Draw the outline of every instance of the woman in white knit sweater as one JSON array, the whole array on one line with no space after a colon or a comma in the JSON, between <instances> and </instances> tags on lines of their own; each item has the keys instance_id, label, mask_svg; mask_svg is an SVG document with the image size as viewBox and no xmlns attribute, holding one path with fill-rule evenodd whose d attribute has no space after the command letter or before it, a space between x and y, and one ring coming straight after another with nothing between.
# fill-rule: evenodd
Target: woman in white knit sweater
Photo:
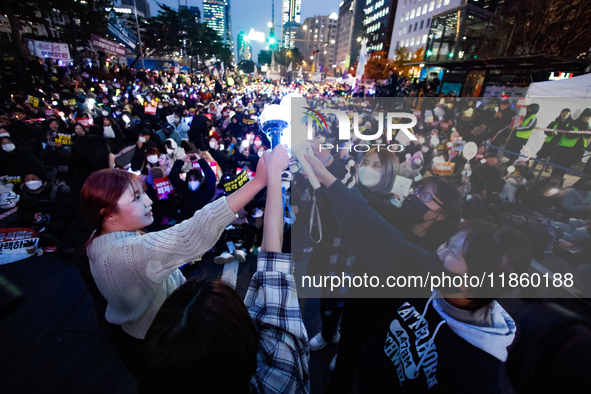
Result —
<instances>
[{"instance_id":1,"label":"woman in white knit sweater","mask_svg":"<svg viewBox=\"0 0 591 394\"><path fill-rule=\"evenodd\" d=\"M237 217L236 213L262 189L266 186L267 178L265 161L260 159L255 178L230 196L216 200L195 213L192 218L166 230L145 234L139 231L153 222L151 208L152 202L147 196L145 183L138 177L122 170L108 169L94 172L84 184L81 194L82 213L94 232L86 246L93 278L99 290L108 303L105 315L106 321L119 326L132 337L142 340L163 302L172 292L186 281L179 267L198 258L212 248L225 228Z\"/></svg>"}]
</instances>

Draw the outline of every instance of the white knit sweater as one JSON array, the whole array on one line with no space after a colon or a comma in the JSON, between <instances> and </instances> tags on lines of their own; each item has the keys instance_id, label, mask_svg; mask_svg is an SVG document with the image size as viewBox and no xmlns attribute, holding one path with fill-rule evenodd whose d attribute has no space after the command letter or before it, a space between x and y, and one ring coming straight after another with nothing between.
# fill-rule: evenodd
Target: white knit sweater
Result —
<instances>
[{"instance_id":1,"label":"white knit sweater","mask_svg":"<svg viewBox=\"0 0 591 394\"><path fill-rule=\"evenodd\" d=\"M135 338L143 339L154 318L165 300L172 292L186 281L178 267L201 256L214 246L225 227L237 217L227 205L224 197L196 212L192 218L165 230L141 235L137 232L113 232L100 236L93 240L87 250L92 274L98 288L108 304L105 316L110 323L121 325L124 331Z\"/></svg>"}]
</instances>

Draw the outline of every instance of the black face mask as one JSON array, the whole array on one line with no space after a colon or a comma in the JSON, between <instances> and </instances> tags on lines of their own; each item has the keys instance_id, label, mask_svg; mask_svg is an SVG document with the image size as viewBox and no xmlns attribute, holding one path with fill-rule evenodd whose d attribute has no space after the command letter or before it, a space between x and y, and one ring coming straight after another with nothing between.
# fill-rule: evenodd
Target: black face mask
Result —
<instances>
[{"instance_id":1,"label":"black face mask","mask_svg":"<svg viewBox=\"0 0 591 394\"><path fill-rule=\"evenodd\" d=\"M424 223L424 214L430 211L429 207L424 203L415 195L413 195L406 199L402 204L401 209L405 220L407 224L415 224Z\"/></svg>"}]
</instances>

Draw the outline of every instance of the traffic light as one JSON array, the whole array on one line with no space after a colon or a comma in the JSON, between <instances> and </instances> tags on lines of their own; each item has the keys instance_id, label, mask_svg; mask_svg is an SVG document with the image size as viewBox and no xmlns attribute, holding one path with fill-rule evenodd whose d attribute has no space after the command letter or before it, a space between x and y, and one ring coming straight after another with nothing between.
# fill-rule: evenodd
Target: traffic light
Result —
<instances>
[{"instance_id":1,"label":"traffic light","mask_svg":"<svg viewBox=\"0 0 591 394\"><path fill-rule=\"evenodd\" d=\"M315 53L319 52L319 50L315 50L310 53L312 54L317 54Z\"/></svg>"}]
</instances>

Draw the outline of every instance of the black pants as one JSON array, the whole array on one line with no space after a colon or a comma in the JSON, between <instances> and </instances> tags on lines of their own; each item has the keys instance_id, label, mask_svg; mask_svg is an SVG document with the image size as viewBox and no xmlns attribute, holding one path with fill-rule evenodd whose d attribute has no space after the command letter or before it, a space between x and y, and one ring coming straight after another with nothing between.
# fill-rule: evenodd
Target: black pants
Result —
<instances>
[{"instance_id":1,"label":"black pants","mask_svg":"<svg viewBox=\"0 0 591 394\"><path fill-rule=\"evenodd\" d=\"M527 143L528 139L520 138L519 138L514 135L513 135L508 142L505 148L507 150L519 154L524 145ZM506 153L504 154L512 157L512 158L516 159L520 156L509 153L504 152Z\"/></svg>"},{"instance_id":2,"label":"black pants","mask_svg":"<svg viewBox=\"0 0 591 394\"><path fill-rule=\"evenodd\" d=\"M320 298L320 310L321 314L322 328L321 332L322 336L325 341L330 342L337 332L339 320L342 314L343 307L338 305L344 301L340 299L326 298Z\"/></svg>"},{"instance_id":3,"label":"black pants","mask_svg":"<svg viewBox=\"0 0 591 394\"><path fill-rule=\"evenodd\" d=\"M365 339L369 338L374 329L381 321L385 314L389 312L395 300L393 299L347 299L343 311L341 321L341 338L339 344L339 350L334 371L333 372L326 393L342 394L352 392L357 366L363 345Z\"/></svg>"}]
</instances>

